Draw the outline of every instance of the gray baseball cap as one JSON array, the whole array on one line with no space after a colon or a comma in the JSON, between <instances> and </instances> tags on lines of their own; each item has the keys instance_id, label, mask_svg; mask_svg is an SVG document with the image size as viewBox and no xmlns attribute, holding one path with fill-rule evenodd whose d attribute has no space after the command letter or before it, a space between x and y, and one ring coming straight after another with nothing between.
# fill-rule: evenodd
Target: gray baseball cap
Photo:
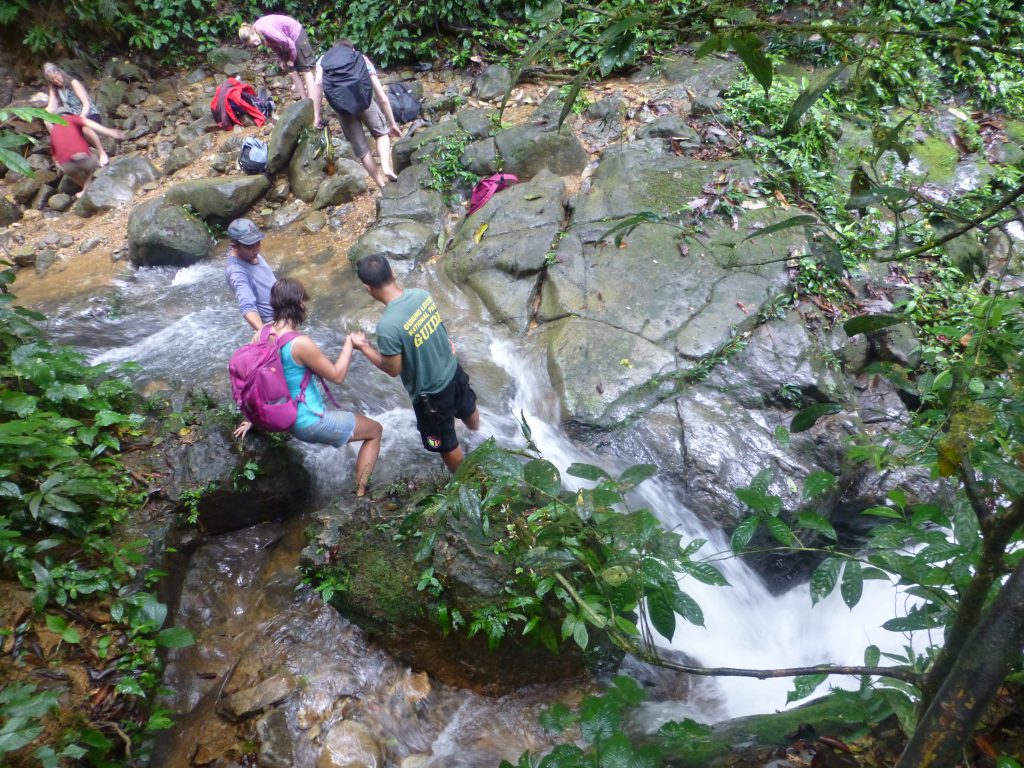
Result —
<instances>
[{"instance_id":1,"label":"gray baseball cap","mask_svg":"<svg viewBox=\"0 0 1024 768\"><path fill-rule=\"evenodd\" d=\"M257 226L250 220L246 218L239 218L231 222L227 229L227 234L230 240L246 245L254 245L266 237Z\"/></svg>"}]
</instances>

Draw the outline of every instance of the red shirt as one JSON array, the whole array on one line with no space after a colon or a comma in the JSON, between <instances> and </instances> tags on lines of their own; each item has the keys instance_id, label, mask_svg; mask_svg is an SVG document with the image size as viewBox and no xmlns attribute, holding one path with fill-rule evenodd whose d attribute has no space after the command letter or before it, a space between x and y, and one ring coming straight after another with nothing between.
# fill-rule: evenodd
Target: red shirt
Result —
<instances>
[{"instance_id":1,"label":"red shirt","mask_svg":"<svg viewBox=\"0 0 1024 768\"><path fill-rule=\"evenodd\" d=\"M50 123L46 123L49 131L51 140L51 151L55 163L63 164L71 160L76 155L90 152L91 146L82 134L83 119L78 115L62 115L63 119L67 122L67 126Z\"/></svg>"}]
</instances>

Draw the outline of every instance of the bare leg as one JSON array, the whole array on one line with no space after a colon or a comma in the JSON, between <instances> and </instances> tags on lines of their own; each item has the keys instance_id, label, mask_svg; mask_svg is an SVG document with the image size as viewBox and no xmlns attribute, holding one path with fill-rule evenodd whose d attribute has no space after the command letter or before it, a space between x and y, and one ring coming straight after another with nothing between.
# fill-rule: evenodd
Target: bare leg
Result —
<instances>
[{"instance_id":1,"label":"bare leg","mask_svg":"<svg viewBox=\"0 0 1024 768\"><path fill-rule=\"evenodd\" d=\"M82 134L91 145L96 148L98 154L99 166L103 167L109 164L109 157L103 146L101 141L96 131L90 127L82 125Z\"/></svg>"},{"instance_id":2,"label":"bare leg","mask_svg":"<svg viewBox=\"0 0 1024 768\"><path fill-rule=\"evenodd\" d=\"M387 182L379 167L373 158L372 153L368 151L361 159L362 164L378 187L378 188L383 189Z\"/></svg>"},{"instance_id":3,"label":"bare leg","mask_svg":"<svg viewBox=\"0 0 1024 768\"><path fill-rule=\"evenodd\" d=\"M349 442L357 442L362 441L356 460L356 495L361 496L365 495L371 474L379 455L383 428L380 423L360 414L355 415L356 422L354 430Z\"/></svg>"},{"instance_id":4,"label":"bare leg","mask_svg":"<svg viewBox=\"0 0 1024 768\"><path fill-rule=\"evenodd\" d=\"M386 178L393 181L397 179L397 175L394 173L391 154L390 136L385 135L376 138L376 143L377 151L380 161L380 166L383 173Z\"/></svg>"},{"instance_id":5,"label":"bare leg","mask_svg":"<svg viewBox=\"0 0 1024 768\"><path fill-rule=\"evenodd\" d=\"M480 413L478 409L474 409L474 412L465 418L461 419L467 428L473 431L477 431L479 429Z\"/></svg>"},{"instance_id":6,"label":"bare leg","mask_svg":"<svg viewBox=\"0 0 1024 768\"><path fill-rule=\"evenodd\" d=\"M288 72L292 81L293 89L296 94L297 99L301 100L307 97L304 84L302 79L296 71L293 69Z\"/></svg>"},{"instance_id":7,"label":"bare leg","mask_svg":"<svg viewBox=\"0 0 1024 768\"><path fill-rule=\"evenodd\" d=\"M316 83L313 71L301 72L301 77L304 82L307 96L312 100L314 109L313 122L314 126L319 125L321 118L321 113L322 97Z\"/></svg>"},{"instance_id":8,"label":"bare leg","mask_svg":"<svg viewBox=\"0 0 1024 768\"><path fill-rule=\"evenodd\" d=\"M464 456L461 446L459 446L454 449L446 453L442 453L441 457L447 469L453 474L454 474L461 464L463 460Z\"/></svg>"}]
</instances>

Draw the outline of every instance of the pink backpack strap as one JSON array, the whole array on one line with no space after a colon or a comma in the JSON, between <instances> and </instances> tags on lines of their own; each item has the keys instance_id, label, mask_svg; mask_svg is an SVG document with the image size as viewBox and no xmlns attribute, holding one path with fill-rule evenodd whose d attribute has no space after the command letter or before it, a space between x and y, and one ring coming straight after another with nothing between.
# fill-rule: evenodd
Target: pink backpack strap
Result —
<instances>
[{"instance_id":1,"label":"pink backpack strap","mask_svg":"<svg viewBox=\"0 0 1024 768\"><path fill-rule=\"evenodd\" d=\"M305 392L314 373L307 367L300 384L299 396L295 399L297 403L305 403ZM290 331L280 335L277 341L275 351L280 352L284 345L293 340L302 334L296 331ZM338 408L342 408L334 398L323 378L319 376L317 376L323 390L332 404ZM273 331L266 331L273 328L270 324L266 324L261 328L260 337L260 341L266 341Z\"/></svg>"}]
</instances>

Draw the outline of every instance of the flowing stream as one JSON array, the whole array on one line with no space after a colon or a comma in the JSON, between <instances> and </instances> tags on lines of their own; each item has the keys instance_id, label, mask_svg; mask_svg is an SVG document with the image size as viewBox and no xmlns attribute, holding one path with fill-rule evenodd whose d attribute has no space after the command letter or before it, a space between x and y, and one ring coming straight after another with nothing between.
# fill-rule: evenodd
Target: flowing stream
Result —
<instances>
[{"instance_id":1,"label":"flowing stream","mask_svg":"<svg viewBox=\"0 0 1024 768\"><path fill-rule=\"evenodd\" d=\"M295 571L304 520L298 515L292 522L264 525L211 539L192 556L177 618L198 634L198 645L171 655L165 682L175 690L167 704L185 717L162 745L160 765L184 765L209 722L210 706L243 657L264 640L286 657L288 668L304 682L304 711L318 723L292 757L295 765L313 764L313 737L343 715L341 701L357 701L363 723L373 723L390 736L388 754L421 766L494 765L503 757L514 761L524 748L541 749L546 741L534 725L540 702L567 695L565 690L530 689L495 701L428 682L368 645L360 632L299 584ZM250 336L223 279L223 256L183 270L143 269L127 273L104 294L45 307L54 339L83 349L95 362L137 361L140 384L175 380L204 387L218 398L229 399L226 360ZM893 611L893 593L886 583L866 582L862 604L850 612L836 594L812 608L806 585L774 597L740 560L725 557L718 563L731 587L709 587L690 579L681 585L704 610L706 628L680 623L674 638L662 641L707 666L770 668L824 663L861 664L864 647L872 642L889 651L903 639L878 627ZM482 422L480 435L463 435L471 448L489 434L505 444L523 444L514 415L524 414L544 456L562 470L580 460L618 471L637 461L622 447L597 454L572 441L560 427L558 396L548 382L544 351L533 337L513 337L505 327L491 323L481 308L450 283L437 266L398 277L403 285L423 287L433 293L481 402ZM358 354L345 384L333 389L338 400L383 422L386 433L374 481L383 485L411 474L438 471L439 460L421 449L407 398L398 380L385 377ZM372 330L380 311L349 270L308 267L287 272L303 280L311 295L309 332L329 355L340 347L345 330ZM792 681L721 678L700 682L699 694L664 715L710 721L783 708ZM727 540L720 532L705 529L676 489L656 478L641 485L631 502L648 508L687 538L707 539L702 555L727 551ZM355 451L293 443L313 476L318 501L350 491ZM293 246L286 236L271 236L263 249L273 265Z\"/></svg>"}]
</instances>

